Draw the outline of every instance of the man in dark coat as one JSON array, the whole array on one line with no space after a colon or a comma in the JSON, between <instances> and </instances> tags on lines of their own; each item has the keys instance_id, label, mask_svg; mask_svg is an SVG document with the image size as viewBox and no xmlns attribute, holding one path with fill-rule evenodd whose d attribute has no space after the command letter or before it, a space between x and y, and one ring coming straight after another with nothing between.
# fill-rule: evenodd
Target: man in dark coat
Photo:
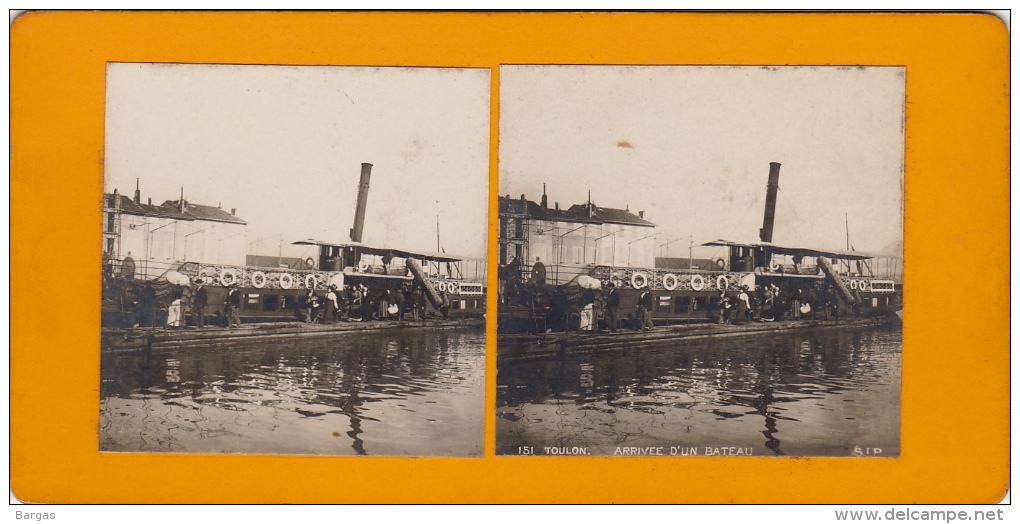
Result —
<instances>
[{"instance_id":1,"label":"man in dark coat","mask_svg":"<svg viewBox=\"0 0 1020 524\"><path fill-rule=\"evenodd\" d=\"M208 303L208 295L201 279L196 279L196 283L197 287L194 294L192 313L194 321L198 329L204 328L205 324L205 317L204 310Z\"/></svg>"},{"instance_id":2,"label":"man in dark coat","mask_svg":"<svg viewBox=\"0 0 1020 524\"><path fill-rule=\"evenodd\" d=\"M638 301L637 312L639 323L638 330L649 330L654 326L651 317L651 312L653 305L653 296L649 291L645 290L641 294Z\"/></svg>"},{"instance_id":3,"label":"man in dark coat","mask_svg":"<svg viewBox=\"0 0 1020 524\"><path fill-rule=\"evenodd\" d=\"M231 284L225 299L225 311L227 319L227 327L231 328L235 326L240 327L241 324L239 316L239 311L241 304L241 295L239 290L235 284Z\"/></svg>"},{"instance_id":4,"label":"man in dark coat","mask_svg":"<svg viewBox=\"0 0 1020 524\"><path fill-rule=\"evenodd\" d=\"M153 326L155 322L155 311L158 305L158 300L155 291L150 281L146 281L138 299L137 306L135 310L133 326L137 327L140 325Z\"/></svg>"},{"instance_id":5,"label":"man in dark coat","mask_svg":"<svg viewBox=\"0 0 1020 524\"><path fill-rule=\"evenodd\" d=\"M611 332L615 332L617 330L618 322L618 312L620 305L620 297L619 292L616 288L614 283L611 281L606 285L607 291L605 302L606 306L606 317L608 328Z\"/></svg>"},{"instance_id":6,"label":"man in dark coat","mask_svg":"<svg viewBox=\"0 0 1020 524\"><path fill-rule=\"evenodd\" d=\"M413 321L425 321L425 302L426 300L423 291L417 286L412 293Z\"/></svg>"}]
</instances>

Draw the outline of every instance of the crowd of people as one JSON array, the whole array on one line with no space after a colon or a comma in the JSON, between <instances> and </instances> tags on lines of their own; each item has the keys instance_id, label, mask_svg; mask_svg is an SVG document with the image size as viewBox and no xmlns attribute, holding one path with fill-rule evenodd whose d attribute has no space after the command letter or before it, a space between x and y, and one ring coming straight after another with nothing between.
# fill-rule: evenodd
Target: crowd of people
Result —
<instances>
[{"instance_id":1,"label":"crowd of people","mask_svg":"<svg viewBox=\"0 0 1020 524\"><path fill-rule=\"evenodd\" d=\"M338 287L331 285L325 293L310 290L300 298L296 305L300 317L307 323L332 323L344 321L406 321L425 321L426 305L425 292L418 283L408 285L404 284L397 288L391 287L381 287L373 290L364 284ZM441 304L440 312L444 319L449 319L450 301L445 292L438 292Z\"/></svg>"},{"instance_id":2,"label":"crowd of people","mask_svg":"<svg viewBox=\"0 0 1020 524\"><path fill-rule=\"evenodd\" d=\"M710 308L711 320L721 324L738 324L756 321L767 322L787 320L831 320L839 317L839 302L834 288L828 284L820 286L813 283L801 285L788 284L784 286L773 284L757 286L753 292L746 286L741 286L739 294L735 297L728 296L725 292L721 293L714 308Z\"/></svg>"},{"instance_id":3,"label":"crowd of people","mask_svg":"<svg viewBox=\"0 0 1020 524\"><path fill-rule=\"evenodd\" d=\"M521 327L532 332L548 330L561 331L576 330L581 333L604 331L614 332L624 327L634 330L651 330L654 326L652 317L656 307L657 293L648 289L640 290L623 302L633 304L633 308L621 308L621 291L612 280L600 281L599 285L588 287L571 285L549 286L535 282L523 283L510 280L505 285L501 303L526 307L532 317ZM706 296L690 297L699 304L691 308L703 311L708 320L720 324L736 324L790 320L828 320L838 318L840 309L835 289L830 284L806 283L799 285L787 282L755 286L754 290L742 285L737 291L722 291L715 297ZM683 297L671 297L672 302Z\"/></svg>"},{"instance_id":4,"label":"crowd of people","mask_svg":"<svg viewBox=\"0 0 1020 524\"><path fill-rule=\"evenodd\" d=\"M174 329L194 326L201 329L212 323L230 328L239 327L244 294L236 284L228 286L221 302L211 304L209 291L201 278L197 278L190 284L178 285L163 281L144 281L124 278L114 275L104 279L104 299L115 305L116 318L104 319L104 324L126 327L162 327ZM306 323L327 323L357 321L421 321L426 319L426 295L419 283L403 283L398 286L379 286L373 289L364 284L333 286L324 291L309 290L287 305L295 318ZM439 291L439 312L444 320L449 318L451 302L445 291Z\"/></svg>"}]
</instances>

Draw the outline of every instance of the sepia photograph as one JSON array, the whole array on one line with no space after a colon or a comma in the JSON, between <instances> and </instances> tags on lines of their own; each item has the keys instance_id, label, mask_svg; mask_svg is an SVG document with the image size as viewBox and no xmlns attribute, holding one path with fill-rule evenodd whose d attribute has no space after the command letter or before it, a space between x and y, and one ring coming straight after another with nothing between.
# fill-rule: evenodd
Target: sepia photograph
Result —
<instances>
[{"instance_id":1,"label":"sepia photograph","mask_svg":"<svg viewBox=\"0 0 1020 524\"><path fill-rule=\"evenodd\" d=\"M499 219L496 452L500 455L643 456L795 456L898 457L900 452L903 274L905 67L595 66L508 65L500 68Z\"/></svg>"},{"instance_id":2,"label":"sepia photograph","mask_svg":"<svg viewBox=\"0 0 1020 524\"><path fill-rule=\"evenodd\" d=\"M136 63L107 64L102 242L103 264L99 447L106 452L147 452L480 457L484 448L486 256L489 163L490 75L489 69Z\"/></svg>"}]
</instances>

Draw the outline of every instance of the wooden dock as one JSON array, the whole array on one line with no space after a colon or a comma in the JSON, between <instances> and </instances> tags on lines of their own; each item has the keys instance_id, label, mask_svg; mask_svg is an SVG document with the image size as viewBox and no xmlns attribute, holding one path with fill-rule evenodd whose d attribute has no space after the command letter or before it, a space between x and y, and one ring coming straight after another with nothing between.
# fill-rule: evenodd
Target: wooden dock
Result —
<instances>
[{"instance_id":1,"label":"wooden dock","mask_svg":"<svg viewBox=\"0 0 1020 524\"><path fill-rule=\"evenodd\" d=\"M216 326L199 329L193 327L172 329L143 327L131 329L115 328L103 328L102 333L102 352L141 352L154 350L192 348L206 348L269 342L279 342L297 339L339 337L348 335L396 332L411 332L421 330L438 330L471 327L484 329L484 319L466 319L462 320L391 321L343 322L328 324L290 322L247 324L231 329Z\"/></svg>"},{"instance_id":2,"label":"wooden dock","mask_svg":"<svg viewBox=\"0 0 1020 524\"><path fill-rule=\"evenodd\" d=\"M773 322L754 322L743 324L718 324L706 323L671 326L659 326L647 331L621 330L614 332L585 333L563 332L532 335L520 335L500 334L497 339L497 352L499 360L512 359L536 359L599 351L627 350L660 347L681 341L743 337L766 336L777 333L825 329L859 327L875 327L894 323L892 318L877 316L864 318L833 320L793 320Z\"/></svg>"}]
</instances>

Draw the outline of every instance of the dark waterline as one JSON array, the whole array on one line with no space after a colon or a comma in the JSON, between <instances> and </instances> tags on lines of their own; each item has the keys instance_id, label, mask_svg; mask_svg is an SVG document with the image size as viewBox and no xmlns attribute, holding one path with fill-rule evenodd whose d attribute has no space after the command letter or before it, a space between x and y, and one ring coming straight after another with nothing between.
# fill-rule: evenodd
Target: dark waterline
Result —
<instances>
[{"instance_id":1,"label":"dark waterline","mask_svg":"<svg viewBox=\"0 0 1020 524\"><path fill-rule=\"evenodd\" d=\"M103 354L99 445L102 451L356 455L475 456L482 455L485 366L484 331L478 329L344 335L328 341L318 340L240 347L163 351L150 355Z\"/></svg>"},{"instance_id":2,"label":"dark waterline","mask_svg":"<svg viewBox=\"0 0 1020 524\"><path fill-rule=\"evenodd\" d=\"M859 328L821 330L712 341L688 341L653 350L606 352L533 362L500 362L497 383L497 454L620 454L798 456L875 456L892 457L899 456L901 336L900 330Z\"/></svg>"}]
</instances>

